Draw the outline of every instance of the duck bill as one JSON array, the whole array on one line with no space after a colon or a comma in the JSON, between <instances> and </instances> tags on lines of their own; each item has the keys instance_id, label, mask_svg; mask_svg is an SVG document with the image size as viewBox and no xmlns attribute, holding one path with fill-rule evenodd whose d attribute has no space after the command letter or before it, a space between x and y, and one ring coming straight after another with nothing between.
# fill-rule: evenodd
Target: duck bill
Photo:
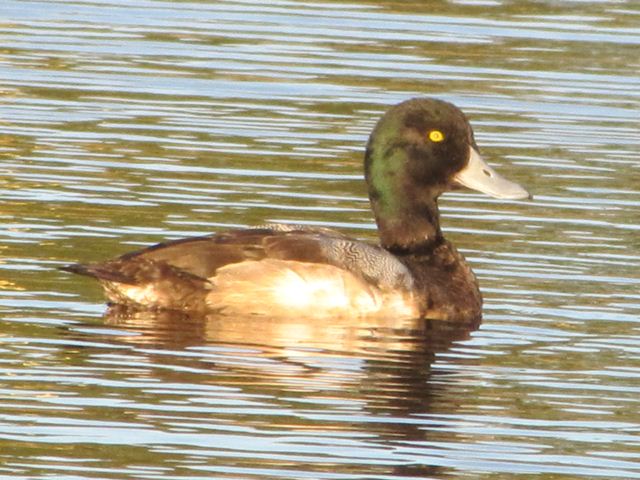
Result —
<instances>
[{"instance_id":1,"label":"duck bill","mask_svg":"<svg viewBox=\"0 0 640 480\"><path fill-rule=\"evenodd\" d=\"M475 148L470 147L469 159L467 165L453 177L456 183L471 189L476 190L496 198L503 199L523 199L532 198L529 192L517 183L508 180L499 174L490 166L486 162Z\"/></svg>"}]
</instances>

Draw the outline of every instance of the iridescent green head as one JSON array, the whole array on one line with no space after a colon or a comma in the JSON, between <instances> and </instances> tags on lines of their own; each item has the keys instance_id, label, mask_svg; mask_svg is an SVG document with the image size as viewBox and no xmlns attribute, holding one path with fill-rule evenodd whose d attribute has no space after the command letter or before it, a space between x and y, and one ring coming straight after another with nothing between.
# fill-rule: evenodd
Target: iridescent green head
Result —
<instances>
[{"instance_id":1,"label":"iridescent green head","mask_svg":"<svg viewBox=\"0 0 640 480\"><path fill-rule=\"evenodd\" d=\"M516 199L529 197L529 193L520 186L501 177L482 159L474 139L472 128L464 114L452 104L441 100L426 98L416 98L401 103L388 110L378 122L369 139L365 159L365 175L369 188L369 195L381 236L382 245L389 249L409 250L425 243L437 242L442 239L438 217L437 198L441 193L461 185L478 190L498 198Z\"/></svg>"}]
</instances>

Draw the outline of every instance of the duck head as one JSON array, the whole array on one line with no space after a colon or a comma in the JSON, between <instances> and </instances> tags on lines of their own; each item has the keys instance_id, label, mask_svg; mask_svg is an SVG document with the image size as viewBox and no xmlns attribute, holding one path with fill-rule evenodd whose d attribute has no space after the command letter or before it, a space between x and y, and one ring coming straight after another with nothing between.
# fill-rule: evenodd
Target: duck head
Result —
<instances>
[{"instance_id":1,"label":"duck head","mask_svg":"<svg viewBox=\"0 0 640 480\"><path fill-rule=\"evenodd\" d=\"M437 203L437 199L443 192L464 186L501 199L519 199L530 198L530 194L521 186L504 178L484 161L475 142L473 131L465 115L452 104L441 100L426 98L418 98L403 102L389 109L377 123L368 141L365 158L365 177L368 183L369 195L380 233L382 246L392 251L411 252L442 241Z\"/></svg>"}]
</instances>

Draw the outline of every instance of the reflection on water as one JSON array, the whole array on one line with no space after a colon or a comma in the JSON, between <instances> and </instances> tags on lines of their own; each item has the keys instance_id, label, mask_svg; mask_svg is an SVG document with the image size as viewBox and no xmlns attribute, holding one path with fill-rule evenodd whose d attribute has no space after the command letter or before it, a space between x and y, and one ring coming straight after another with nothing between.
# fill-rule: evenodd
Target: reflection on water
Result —
<instances>
[{"instance_id":1,"label":"reflection on water","mask_svg":"<svg viewBox=\"0 0 640 480\"><path fill-rule=\"evenodd\" d=\"M428 413L428 383L436 353L446 351L454 342L465 340L478 325L426 320L360 319L357 323L353 320L339 319L328 324L326 320L301 318L296 320L272 319L258 317L234 318L213 315L202 318L194 318L171 312L155 313L145 312L127 313L116 308L110 310L105 319L107 325L125 328L129 334L125 338L126 342L144 349L160 349L158 363L166 349L189 352L187 363L192 367L200 366L205 372L212 367L226 371L223 377L232 377L231 386L242 387L242 379L247 380L251 389L262 388L284 392L302 392L328 393L332 402L359 403L359 410L393 414ZM219 374L211 380L219 386L225 383Z\"/></svg>"},{"instance_id":2,"label":"reflection on water","mask_svg":"<svg viewBox=\"0 0 640 480\"><path fill-rule=\"evenodd\" d=\"M443 464L436 460L415 462L423 450L419 443L433 440L448 421L431 419L433 412L454 414L460 402L455 372L443 367L432 369L436 354L467 338L476 326L417 320L401 325L388 321L355 325L347 321L328 325L303 319L275 322L259 318L191 318L176 313L128 313L111 309L101 327L71 324L56 342L34 342L32 347L40 352L12 382L14 390L0 435L18 442L3 454L8 466L16 469L46 464L47 458L15 461L9 455L24 456L24 450L15 447L30 436L51 445L48 458L64 456L67 471L89 460L77 449L68 450L68 445L94 444L93 455L101 455L100 450L120 446L130 450L121 457L101 460L102 468L136 474L164 458L174 464L176 470L235 473L234 465L251 474L296 478L297 463L317 478L328 478L337 464L353 474L425 475L439 472ZM20 413L14 408L31 396L31 411ZM135 468L120 466L137 457Z\"/></svg>"},{"instance_id":3,"label":"reflection on water","mask_svg":"<svg viewBox=\"0 0 640 480\"><path fill-rule=\"evenodd\" d=\"M409 478L640 478L638 398L640 293L638 126L638 13L634 1L546 2L457 1L453 2L251 2L4 0L0 6L0 398L0 475L9 478L316 478L320 479ZM388 105L424 93L452 101L468 112L484 155L511 178L531 188L535 201L504 203L464 191L448 194L441 201L443 229L469 260L478 275L485 300L483 326L435 322L261 321L254 319L182 318L167 314L104 314L99 286L54 269L64 263L104 259L161 240L280 220L332 227L372 242L376 237L362 179L363 144L375 121Z\"/></svg>"}]
</instances>

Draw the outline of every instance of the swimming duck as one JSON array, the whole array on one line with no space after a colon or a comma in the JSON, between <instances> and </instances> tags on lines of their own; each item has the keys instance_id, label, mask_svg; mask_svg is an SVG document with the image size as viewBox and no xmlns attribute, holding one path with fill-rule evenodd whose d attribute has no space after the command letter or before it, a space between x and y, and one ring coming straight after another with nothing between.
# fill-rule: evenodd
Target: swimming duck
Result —
<instances>
[{"instance_id":1,"label":"swimming duck","mask_svg":"<svg viewBox=\"0 0 640 480\"><path fill-rule=\"evenodd\" d=\"M146 309L162 309L242 315L250 314L276 316L393 315L453 320L480 318L482 299L475 275L455 247L443 237L439 222L438 198L443 192L463 186L503 199L522 199L531 197L524 188L502 177L484 161L475 142L472 128L462 111L449 102L430 98L417 98L405 101L389 109L378 122L370 136L366 149L364 167L369 196L380 236L380 245L368 244L330 229L282 224L275 224L165 242L100 263L68 265L63 270L93 277L100 281L110 302Z\"/></svg>"}]
</instances>

